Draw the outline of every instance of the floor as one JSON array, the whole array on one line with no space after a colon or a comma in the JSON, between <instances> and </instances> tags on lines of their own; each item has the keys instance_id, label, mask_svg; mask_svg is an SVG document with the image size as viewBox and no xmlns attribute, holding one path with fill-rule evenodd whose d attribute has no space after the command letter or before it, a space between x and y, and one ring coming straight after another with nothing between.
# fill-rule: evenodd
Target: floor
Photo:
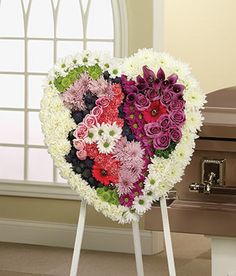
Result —
<instances>
[{"instance_id":1,"label":"floor","mask_svg":"<svg viewBox=\"0 0 236 276\"><path fill-rule=\"evenodd\" d=\"M69 272L72 255L72 249L18 244L4 243L0 243L0 276L68 276ZM210 246L210 242L206 237L199 235L172 234L175 258L176 264L177 276L211 276ZM135 260L133 254L125 254L104 252L88 251L83 251L81 257L78 276L83 276L129 276L136 275ZM144 263L145 276L168 276L168 272L165 252L161 254L143 257Z\"/></svg>"}]
</instances>

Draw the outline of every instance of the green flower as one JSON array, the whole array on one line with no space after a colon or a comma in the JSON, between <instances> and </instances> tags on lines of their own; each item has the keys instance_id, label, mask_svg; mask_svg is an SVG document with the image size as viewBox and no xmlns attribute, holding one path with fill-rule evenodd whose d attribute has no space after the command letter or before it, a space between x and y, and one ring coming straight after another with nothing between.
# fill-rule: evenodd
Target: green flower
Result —
<instances>
[{"instance_id":1,"label":"green flower","mask_svg":"<svg viewBox=\"0 0 236 276\"><path fill-rule=\"evenodd\" d=\"M62 83L61 83L65 89L66 88L69 87L71 83L71 81L69 77L70 76L66 76L62 81Z\"/></svg>"},{"instance_id":2,"label":"green flower","mask_svg":"<svg viewBox=\"0 0 236 276\"><path fill-rule=\"evenodd\" d=\"M110 193L107 191L108 192L103 192L101 196L103 201L109 202L109 201L111 197Z\"/></svg>"}]
</instances>

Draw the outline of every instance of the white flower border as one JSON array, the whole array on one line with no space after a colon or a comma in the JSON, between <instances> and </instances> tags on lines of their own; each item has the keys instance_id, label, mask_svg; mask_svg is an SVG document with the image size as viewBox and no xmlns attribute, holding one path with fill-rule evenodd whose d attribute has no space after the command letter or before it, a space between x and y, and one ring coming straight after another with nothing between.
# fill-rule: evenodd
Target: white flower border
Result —
<instances>
[{"instance_id":1,"label":"white flower border","mask_svg":"<svg viewBox=\"0 0 236 276\"><path fill-rule=\"evenodd\" d=\"M200 129L203 118L200 110L205 102L205 95L199 86L197 82L192 76L189 68L186 64L174 59L168 54L155 52L151 49L142 49L132 56L123 60L117 60L109 58L106 54L100 53L94 53L87 51L59 60L50 72L46 80L43 97L41 104L40 119L42 123L42 129L45 136L45 143L48 147L48 151L51 155L63 178L67 179L70 185L89 205L93 205L95 209L111 219L120 223L129 223L133 221L138 221L141 215L151 208L152 202L157 200L168 192L183 176L185 167L189 164L195 145L195 140L197 137L196 131ZM66 76L68 71L83 63L84 57L86 57L86 64L92 65L98 62L102 69L107 70L114 76L113 72L115 68L120 76L121 72L129 77L133 78L142 73L142 66L146 65L156 73L161 66L167 76L173 73L177 73L179 77L178 82L184 84L186 88L184 91L186 121L182 129L182 138L168 159L157 157L152 158L152 161L148 168L149 173L145 181L144 194L136 198L134 202L135 211L131 212L129 208L120 205L116 206L103 201L98 196L96 190L92 188L77 174L72 170L72 166L65 160L64 156L69 153L71 147L70 143L67 139L69 131L76 128L76 124L70 115L70 112L64 105L55 86L49 83L59 76ZM138 202L139 198L143 200L144 206L139 206ZM105 63L110 65L108 69L105 67Z\"/></svg>"}]
</instances>

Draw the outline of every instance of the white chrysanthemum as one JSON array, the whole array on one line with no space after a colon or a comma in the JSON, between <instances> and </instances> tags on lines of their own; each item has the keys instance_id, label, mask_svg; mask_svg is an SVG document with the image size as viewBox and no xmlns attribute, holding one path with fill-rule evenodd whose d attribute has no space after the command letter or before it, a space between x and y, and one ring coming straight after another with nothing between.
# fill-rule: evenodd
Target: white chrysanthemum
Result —
<instances>
[{"instance_id":1,"label":"white chrysanthemum","mask_svg":"<svg viewBox=\"0 0 236 276\"><path fill-rule=\"evenodd\" d=\"M97 143L98 149L100 153L108 154L112 152L115 146L115 142L113 141L102 139L103 140L99 140Z\"/></svg>"},{"instance_id":2,"label":"white chrysanthemum","mask_svg":"<svg viewBox=\"0 0 236 276\"><path fill-rule=\"evenodd\" d=\"M187 124L190 131L195 132L197 131L195 130L200 130L200 128L202 125L203 118L201 114L198 112L188 112L186 115L186 124Z\"/></svg>"},{"instance_id":3,"label":"white chrysanthemum","mask_svg":"<svg viewBox=\"0 0 236 276\"><path fill-rule=\"evenodd\" d=\"M120 219L119 222L120 223L124 224L125 223L138 222L140 218L138 214L137 214L133 211L127 210L129 211L126 211Z\"/></svg>"},{"instance_id":4,"label":"white chrysanthemum","mask_svg":"<svg viewBox=\"0 0 236 276\"><path fill-rule=\"evenodd\" d=\"M133 208L134 208L136 213L140 215L141 215L151 208L151 205L152 201L150 197L145 195L141 195L137 197L135 197L133 204Z\"/></svg>"},{"instance_id":5,"label":"white chrysanthemum","mask_svg":"<svg viewBox=\"0 0 236 276\"><path fill-rule=\"evenodd\" d=\"M122 75L121 74L121 60L119 59L114 59L113 62L110 62L109 67L108 69L107 67L107 70L110 74L112 78L116 78L114 77Z\"/></svg>"},{"instance_id":6,"label":"white chrysanthemum","mask_svg":"<svg viewBox=\"0 0 236 276\"><path fill-rule=\"evenodd\" d=\"M186 102L186 103L187 108L194 108L199 109L205 102L206 104L206 95L200 92L201 91L197 92L194 90L190 90L184 94L184 99Z\"/></svg>"},{"instance_id":7,"label":"white chrysanthemum","mask_svg":"<svg viewBox=\"0 0 236 276\"><path fill-rule=\"evenodd\" d=\"M118 126L117 125L115 121L112 125L108 125L108 124L104 126L104 132L105 130L104 135L105 139L116 141L116 140L120 139L122 130L123 129Z\"/></svg>"},{"instance_id":8,"label":"white chrysanthemum","mask_svg":"<svg viewBox=\"0 0 236 276\"><path fill-rule=\"evenodd\" d=\"M105 137L106 126L103 122L102 124L97 126L98 127L95 127L96 132L96 136L97 140L103 140Z\"/></svg>"},{"instance_id":9,"label":"white chrysanthemum","mask_svg":"<svg viewBox=\"0 0 236 276\"><path fill-rule=\"evenodd\" d=\"M95 142L99 139L97 131L97 128L95 127L90 128L88 130L88 134L86 138L84 139L85 143L91 144Z\"/></svg>"},{"instance_id":10,"label":"white chrysanthemum","mask_svg":"<svg viewBox=\"0 0 236 276\"><path fill-rule=\"evenodd\" d=\"M157 199L163 196L167 196L168 191L173 188L173 184L172 184L168 181L163 180L162 182L155 186L153 193L155 194L156 199Z\"/></svg>"}]
</instances>

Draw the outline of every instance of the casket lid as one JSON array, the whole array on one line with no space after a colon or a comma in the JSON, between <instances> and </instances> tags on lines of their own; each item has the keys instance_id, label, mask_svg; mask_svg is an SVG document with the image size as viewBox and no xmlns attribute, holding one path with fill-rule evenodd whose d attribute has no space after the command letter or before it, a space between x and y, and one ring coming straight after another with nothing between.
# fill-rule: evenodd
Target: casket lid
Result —
<instances>
[{"instance_id":1,"label":"casket lid","mask_svg":"<svg viewBox=\"0 0 236 276\"><path fill-rule=\"evenodd\" d=\"M203 112L204 118L204 122L202 130L200 134L201 137L223 138L236 139L236 86L232 87L226 88L215 91L207 95L207 103Z\"/></svg>"}]
</instances>

